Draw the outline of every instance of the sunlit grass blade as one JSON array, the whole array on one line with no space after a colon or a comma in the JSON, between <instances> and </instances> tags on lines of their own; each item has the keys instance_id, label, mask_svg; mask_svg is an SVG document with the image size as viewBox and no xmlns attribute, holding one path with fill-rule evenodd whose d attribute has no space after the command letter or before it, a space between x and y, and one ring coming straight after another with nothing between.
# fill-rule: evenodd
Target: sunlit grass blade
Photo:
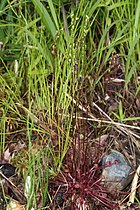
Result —
<instances>
[{"instance_id":1,"label":"sunlit grass blade","mask_svg":"<svg viewBox=\"0 0 140 210\"><path fill-rule=\"evenodd\" d=\"M55 24L54 24L52 19L44 5L39 1L41 0L32 0L33 3L41 18L41 19L43 22L46 28L51 34L54 39L56 32L56 28ZM54 17L54 12L53 15ZM52 10L52 7L51 8Z\"/></svg>"},{"instance_id":2,"label":"sunlit grass blade","mask_svg":"<svg viewBox=\"0 0 140 210\"><path fill-rule=\"evenodd\" d=\"M48 2L51 12L52 16L56 26L57 30L59 29L59 26L56 13L55 10L52 0L48 0Z\"/></svg>"}]
</instances>

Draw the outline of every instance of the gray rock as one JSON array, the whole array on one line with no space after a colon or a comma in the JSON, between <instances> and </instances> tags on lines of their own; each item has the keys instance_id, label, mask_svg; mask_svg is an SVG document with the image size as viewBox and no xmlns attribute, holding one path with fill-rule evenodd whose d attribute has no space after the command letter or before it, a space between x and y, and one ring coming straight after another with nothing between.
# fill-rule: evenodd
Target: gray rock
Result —
<instances>
[{"instance_id":1,"label":"gray rock","mask_svg":"<svg viewBox=\"0 0 140 210\"><path fill-rule=\"evenodd\" d=\"M125 158L120 152L113 150L112 150L110 154L103 157L102 162L102 166L104 166L104 168L102 172L102 179L104 183L105 186L110 190L122 190L129 184L133 177L132 168L129 164L125 159Z\"/></svg>"}]
</instances>

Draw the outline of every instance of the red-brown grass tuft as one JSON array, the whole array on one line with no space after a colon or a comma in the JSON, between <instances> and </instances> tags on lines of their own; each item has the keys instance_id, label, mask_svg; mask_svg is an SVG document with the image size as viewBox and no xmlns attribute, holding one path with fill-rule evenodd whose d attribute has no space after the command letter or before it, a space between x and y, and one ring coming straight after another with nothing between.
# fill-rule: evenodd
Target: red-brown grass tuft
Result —
<instances>
[{"instance_id":1,"label":"red-brown grass tuft","mask_svg":"<svg viewBox=\"0 0 140 210\"><path fill-rule=\"evenodd\" d=\"M115 209L117 206L117 202L113 201L111 197L111 193L104 185L101 178L101 173L102 167L99 163L101 159L101 156L95 157L97 156L91 157L90 145L89 145L82 140L77 139L73 142L72 147L68 152L65 158L64 162L64 166L62 170L55 179L55 180L52 181L51 186L54 186L56 190L57 188L57 193L55 191L54 202L58 196L56 195L61 193L61 195L63 200L63 204L67 202L69 205L69 209L78 210L86 210L92 203L92 206L96 205L97 206L105 206L110 209ZM100 150L99 146L97 149ZM52 193L51 191L50 194Z\"/></svg>"}]
</instances>

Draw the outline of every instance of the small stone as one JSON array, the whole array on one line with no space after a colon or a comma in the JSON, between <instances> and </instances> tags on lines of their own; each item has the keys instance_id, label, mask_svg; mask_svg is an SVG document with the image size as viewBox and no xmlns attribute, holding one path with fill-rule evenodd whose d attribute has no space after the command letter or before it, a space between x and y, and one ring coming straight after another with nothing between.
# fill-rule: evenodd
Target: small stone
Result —
<instances>
[{"instance_id":1,"label":"small stone","mask_svg":"<svg viewBox=\"0 0 140 210\"><path fill-rule=\"evenodd\" d=\"M14 175L15 175L16 169L17 168L8 163L3 163L5 164L0 164L0 170L3 174L5 176L8 178Z\"/></svg>"},{"instance_id":2,"label":"small stone","mask_svg":"<svg viewBox=\"0 0 140 210\"><path fill-rule=\"evenodd\" d=\"M120 152L113 150L112 150L110 154L103 157L102 162L102 166L104 166L104 168L102 172L102 179L106 187L110 190L123 190L131 181L133 177L132 172L132 168L129 164L125 159L125 158Z\"/></svg>"}]
</instances>

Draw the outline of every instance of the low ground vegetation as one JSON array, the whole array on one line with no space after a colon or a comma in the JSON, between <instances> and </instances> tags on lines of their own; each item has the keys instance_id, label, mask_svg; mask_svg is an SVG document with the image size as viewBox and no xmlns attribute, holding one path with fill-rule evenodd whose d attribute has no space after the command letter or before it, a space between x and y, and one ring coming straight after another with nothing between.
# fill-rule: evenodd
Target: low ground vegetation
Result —
<instances>
[{"instance_id":1,"label":"low ground vegetation","mask_svg":"<svg viewBox=\"0 0 140 210\"><path fill-rule=\"evenodd\" d=\"M140 204L138 179L133 191L131 183L122 191L111 192L104 184L101 177L103 167L101 163L103 157L113 149L123 154L135 173L139 166L140 162L139 156L140 152L140 54L140 1L131 0L121 1L115 1L55 0L42 1L38 0L24 1L26 0L12 1L2 0L0 4L0 103L0 119L1 141L0 145L1 157L0 165L7 164L8 170L16 171L16 176L11 177L1 168L0 177L6 181L8 186L2 187L0 194L2 198L0 209L8 208L9 203L12 198L18 201L21 209L74 209L78 210L95 209L138 209ZM131 197L131 191L135 192L135 196Z\"/></svg>"}]
</instances>

